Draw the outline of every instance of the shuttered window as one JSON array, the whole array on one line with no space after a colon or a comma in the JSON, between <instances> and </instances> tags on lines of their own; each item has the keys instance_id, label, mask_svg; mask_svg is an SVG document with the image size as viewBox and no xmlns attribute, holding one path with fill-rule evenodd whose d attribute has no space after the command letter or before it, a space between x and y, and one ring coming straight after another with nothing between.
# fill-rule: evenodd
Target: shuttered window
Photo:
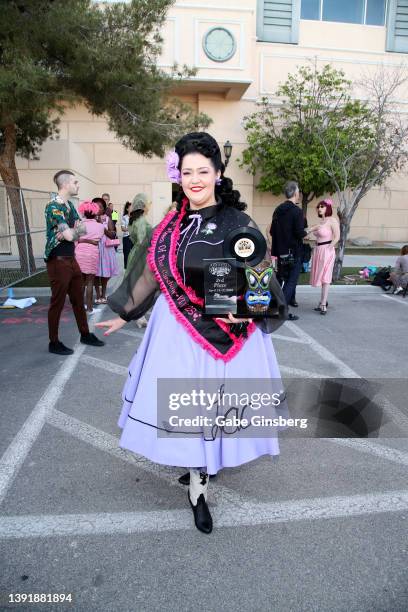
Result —
<instances>
[{"instance_id":1,"label":"shuttered window","mask_svg":"<svg viewBox=\"0 0 408 612\"><path fill-rule=\"evenodd\" d=\"M371 25L383 26L385 22L385 14L386 0L340 0L301 0L301 19L310 20L314 20Z\"/></svg>"},{"instance_id":2,"label":"shuttered window","mask_svg":"<svg viewBox=\"0 0 408 612\"><path fill-rule=\"evenodd\" d=\"M408 53L408 0L389 0L387 20L387 51Z\"/></svg>"},{"instance_id":3,"label":"shuttered window","mask_svg":"<svg viewBox=\"0 0 408 612\"><path fill-rule=\"evenodd\" d=\"M258 0L257 7L257 34L258 40L270 42L289 43L296 44L298 41L298 37L300 14L300 0Z\"/></svg>"}]
</instances>

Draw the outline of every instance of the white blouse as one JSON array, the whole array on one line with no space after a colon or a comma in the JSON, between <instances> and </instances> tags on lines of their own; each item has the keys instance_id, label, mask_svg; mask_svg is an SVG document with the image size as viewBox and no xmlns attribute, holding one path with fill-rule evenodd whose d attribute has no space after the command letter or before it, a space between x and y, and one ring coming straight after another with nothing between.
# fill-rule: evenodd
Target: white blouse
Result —
<instances>
[{"instance_id":1,"label":"white blouse","mask_svg":"<svg viewBox=\"0 0 408 612\"><path fill-rule=\"evenodd\" d=\"M126 214L121 217L121 227L123 227L127 230L129 223L129 215ZM124 231L122 235L122 237L127 237L129 236L129 232L128 231Z\"/></svg>"}]
</instances>

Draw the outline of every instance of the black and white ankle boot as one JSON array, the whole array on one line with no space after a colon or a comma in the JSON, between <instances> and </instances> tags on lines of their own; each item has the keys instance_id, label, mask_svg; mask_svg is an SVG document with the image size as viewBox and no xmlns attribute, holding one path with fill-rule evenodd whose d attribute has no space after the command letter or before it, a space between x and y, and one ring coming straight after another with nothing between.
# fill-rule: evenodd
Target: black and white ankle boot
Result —
<instances>
[{"instance_id":1,"label":"black and white ankle boot","mask_svg":"<svg viewBox=\"0 0 408 612\"><path fill-rule=\"evenodd\" d=\"M197 529L204 533L209 534L212 530L212 518L207 504L208 474L197 469L190 469L190 482L188 494L188 498L193 511L194 519Z\"/></svg>"},{"instance_id":2,"label":"black and white ankle boot","mask_svg":"<svg viewBox=\"0 0 408 612\"><path fill-rule=\"evenodd\" d=\"M190 483L190 473L189 471L187 472L178 478L178 482L183 485L188 486ZM215 474L213 475L209 475L209 479L211 480L216 479L217 475Z\"/></svg>"}]
</instances>

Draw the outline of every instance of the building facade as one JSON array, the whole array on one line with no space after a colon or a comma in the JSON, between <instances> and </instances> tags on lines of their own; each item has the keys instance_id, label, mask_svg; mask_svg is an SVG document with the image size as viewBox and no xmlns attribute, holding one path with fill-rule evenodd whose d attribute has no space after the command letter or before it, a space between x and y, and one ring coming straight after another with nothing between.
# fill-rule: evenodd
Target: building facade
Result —
<instances>
[{"instance_id":1,"label":"building facade","mask_svg":"<svg viewBox=\"0 0 408 612\"><path fill-rule=\"evenodd\" d=\"M253 111L256 100L263 95L274 97L278 84L299 66L313 59L319 65L330 64L343 70L354 81L382 66L387 70L392 70L408 59L408 2L404 0L208 0L179 0L170 9L163 31L164 43L160 64L165 67L177 62L197 67L197 75L184 83L174 92L198 110L206 113L214 120L210 130L221 146L227 139L232 143L233 149L227 172L247 203L249 212L264 230L270 221L273 209L282 198L256 191L256 179L239 167L237 160L245 147L246 140L242 124L243 117ZM68 108L62 119L60 139L44 143L39 161L18 160L21 184L26 187L43 190L53 190L52 175L59 168L71 168L81 179L81 199L109 192L117 210L140 190L146 192L152 200L150 222L157 223L172 200L171 186L166 177L164 160L158 158L146 159L124 148L109 131L103 119L91 116L84 107ZM408 242L408 176L404 174L392 178L387 194L375 188L362 202L353 219L351 236L363 236L385 242ZM43 227L43 204L34 200L29 211L32 227ZM408 113L408 91L401 91L397 101L401 113ZM310 221L315 220L314 203L310 205Z\"/></svg>"}]
</instances>

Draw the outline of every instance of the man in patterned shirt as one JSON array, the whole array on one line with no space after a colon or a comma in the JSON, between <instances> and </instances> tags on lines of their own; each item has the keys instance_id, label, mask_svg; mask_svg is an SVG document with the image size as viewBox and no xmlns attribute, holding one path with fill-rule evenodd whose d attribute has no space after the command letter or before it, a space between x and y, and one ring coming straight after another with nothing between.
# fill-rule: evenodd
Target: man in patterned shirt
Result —
<instances>
[{"instance_id":1,"label":"man in patterned shirt","mask_svg":"<svg viewBox=\"0 0 408 612\"><path fill-rule=\"evenodd\" d=\"M80 218L74 206L68 199L77 195L79 190L79 183L72 171L62 170L55 174L53 179L58 189L58 193L47 205L45 209L46 227L46 244L44 257L51 286L51 299L48 313L49 341L49 352L60 355L70 355L74 351L59 341L58 332L60 318L65 302L66 296L69 296L83 344L95 346L101 346L105 344L89 331L83 296L84 292L82 274L75 257L75 242L82 235L86 234L85 226L80 222Z\"/></svg>"}]
</instances>

